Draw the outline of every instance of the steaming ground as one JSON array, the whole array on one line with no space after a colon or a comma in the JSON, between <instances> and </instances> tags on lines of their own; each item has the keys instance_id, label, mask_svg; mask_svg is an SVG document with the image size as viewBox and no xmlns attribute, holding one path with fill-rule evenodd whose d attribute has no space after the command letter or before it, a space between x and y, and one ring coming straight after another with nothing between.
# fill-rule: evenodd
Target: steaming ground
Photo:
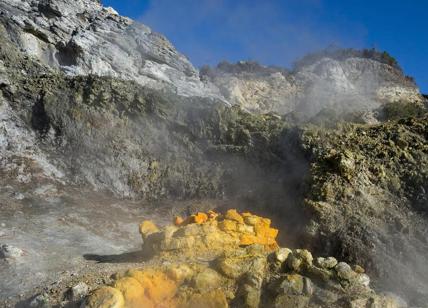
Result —
<instances>
[{"instance_id":1,"label":"steaming ground","mask_svg":"<svg viewBox=\"0 0 428 308\"><path fill-rule=\"evenodd\" d=\"M0 192L0 240L2 244L8 244L23 250L24 255L18 258L0 261L0 305L15 303L27 299L40 292L46 292L50 287L65 292L70 281L79 281L86 279L96 280L125 268L141 266L141 237L138 232L138 225L142 220L149 219L160 225L169 224L174 214L184 213L190 204L199 208L216 208L220 203L215 201L195 202L170 202L151 204L116 199L108 194L54 186L36 188L44 192L38 197L29 195L27 190L20 193L18 187L3 186Z\"/></svg>"},{"instance_id":2,"label":"steaming ground","mask_svg":"<svg viewBox=\"0 0 428 308\"><path fill-rule=\"evenodd\" d=\"M4 299L19 294L24 294L37 286L48 285L60 279L64 272L78 272L88 264L83 257L84 254L118 254L138 249L139 239L136 230L137 222L144 217L148 217L147 211L130 202L116 201L101 194L83 194L77 190L59 191L50 186L44 194L44 198L30 197L19 200L10 199L13 190L2 189L1 205L2 213L0 220L2 236L1 240L3 244L9 244L24 250L24 256L8 262L4 260L0 263L0 269L3 277L8 277L0 281L0 297Z\"/></svg>"},{"instance_id":3,"label":"steaming ground","mask_svg":"<svg viewBox=\"0 0 428 308\"><path fill-rule=\"evenodd\" d=\"M311 247L315 253L364 265L374 276L378 287L399 293L416 306L428 301L426 265L428 261L427 198L428 168L426 104L417 87L389 57L377 52L348 50L317 56L292 72L245 62L225 65L201 74L163 37L91 0L82 0L73 5L64 0L36 1L3 0L0 6L0 243L13 245L24 251L24 255L11 263L1 259L0 299L15 296L10 302L16 302L20 293L26 298L57 282L64 289L73 272L92 275L92 280L136 262L131 253L139 250L141 241L135 226L143 219L151 219L161 225L189 206L188 215L202 207L247 209L272 218L292 247ZM240 199L241 203L227 202L227 197ZM95 263L101 259L119 263ZM193 200L220 200L213 203Z\"/></svg>"}]
</instances>

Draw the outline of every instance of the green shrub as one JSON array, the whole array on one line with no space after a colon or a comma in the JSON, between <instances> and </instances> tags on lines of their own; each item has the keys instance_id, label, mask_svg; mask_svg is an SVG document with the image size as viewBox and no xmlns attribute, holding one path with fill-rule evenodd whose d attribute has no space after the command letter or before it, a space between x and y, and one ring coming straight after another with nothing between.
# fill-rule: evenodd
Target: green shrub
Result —
<instances>
[{"instance_id":1,"label":"green shrub","mask_svg":"<svg viewBox=\"0 0 428 308\"><path fill-rule=\"evenodd\" d=\"M410 117L420 117L426 114L427 110L424 105L415 103L399 102L395 102L391 103L386 103L379 111L379 116L380 120L392 120Z\"/></svg>"}]
</instances>

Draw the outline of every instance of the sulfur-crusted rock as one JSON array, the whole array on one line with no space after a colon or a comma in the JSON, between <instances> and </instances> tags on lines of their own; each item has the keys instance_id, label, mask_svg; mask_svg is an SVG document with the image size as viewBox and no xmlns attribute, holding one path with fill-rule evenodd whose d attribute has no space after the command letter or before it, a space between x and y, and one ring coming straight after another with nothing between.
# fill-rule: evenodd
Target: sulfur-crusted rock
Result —
<instances>
[{"instance_id":1,"label":"sulfur-crusted rock","mask_svg":"<svg viewBox=\"0 0 428 308\"><path fill-rule=\"evenodd\" d=\"M242 216L234 209L231 209L226 212L225 217L226 219L233 220L241 224L245 223L244 222L244 220Z\"/></svg>"},{"instance_id":2,"label":"sulfur-crusted rock","mask_svg":"<svg viewBox=\"0 0 428 308\"><path fill-rule=\"evenodd\" d=\"M120 290L115 288L105 286L107 287L102 287L97 290L93 293L91 295L87 300L85 304L85 308L102 308L106 307L113 308L125 308L125 302L124 297Z\"/></svg>"},{"instance_id":3,"label":"sulfur-crusted rock","mask_svg":"<svg viewBox=\"0 0 428 308\"><path fill-rule=\"evenodd\" d=\"M151 265L141 269L132 269L116 275L111 287L102 287L91 294L86 301L86 306L92 308L115 307L119 308L156 307L179 308L225 308L230 306L240 308L278 307L341 307L345 304L351 307L365 307L371 303L380 308L394 308L399 306L388 298L379 296L369 288L370 278L357 266L352 267L343 261L339 263L333 258L316 258L314 263L312 254L307 250L282 248L272 245L277 233L270 225L270 220L248 213L239 213L235 210L229 210L223 215L212 212L195 214L184 219L179 223L159 229L151 222L143 222L140 226L140 231L144 237L144 247L149 246L152 251ZM244 244L240 240L242 236L251 234L256 240ZM209 255L209 259L203 258Z\"/></svg>"},{"instance_id":4,"label":"sulfur-crusted rock","mask_svg":"<svg viewBox=\"0 0 428 308\"><path fill-rule=\"evenodd\" d=\"M157 226L151 221L145 221L141 223L139 227L140 234L142 235L143 239L145 239L149 236L154 233L159 232L159 230Z\"/></svg>"},{"instance_id":5,"label":"sulfur-crusted rock","mask_svg":"<svg viewBox=\"0 0 428 308\"><path fill-rule=\"evenodd\" d=\"M169 254L180 254L186 256L205 256L209 255L213 258L219 255L228 248L238 247L239 245L248 246L255 244L260 244L267 251L274 251L278 246L275 239L278 233L277 229L271 228L269 219L264 218L248 213L239 214L236 210L229 210L224 215L220 215L212 211L205 213L200 212L185 219L175 219L174 224L177 229L169 227L160 230L150 222L146 221L141 224L140 230L147 244L143 245L154 253Z\"/></svg>"},{"instance_id":6,"label":"sulfur-crusted rock","mask_svg":"<svg viewBox=\"0 0 428 308\"><path fill-rule=\"evenodd\" d=\"M124 277L115 282L113 286L122 293L125 301L125 307L141 307L148 306L150 303L149 299L146 297L145 290L138 280L132 277Z\"/></svg>"},{"instance_id":7,"label":"sulfur-crusted rock","mask_svg":"<svg viewBox=\"0 0 428 308\"><path fill-rule=\"evenodd\" d=\"M170 278L163 270L153 269L155 270L149 270L141 271L131 270L125 273L125 276L132 278L138 281L142 290L144 290L145 297L147 297L152 303L157 304L170 301L176 294L178 285L178 283Z\"/></svg>"}]
</instances>

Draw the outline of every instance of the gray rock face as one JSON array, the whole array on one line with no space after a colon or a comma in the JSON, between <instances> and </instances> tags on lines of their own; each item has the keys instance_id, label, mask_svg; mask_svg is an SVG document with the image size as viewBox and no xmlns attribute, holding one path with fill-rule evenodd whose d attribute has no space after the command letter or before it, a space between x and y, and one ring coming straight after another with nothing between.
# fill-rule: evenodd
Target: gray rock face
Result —
<instances>
[{"instance_id":1,"label":"gray rock face","mask_svg":"<svg viewBox=\"0 0 428 308\"><path fill-rule=\"evenodd\" d=\"M51 67L60 69L69 75L89 75L110 76L128 80L133 80L143 85L158 89L168 88L183 96L217 96L215 88L205 84L199 80L198 72L186 58L176 50L164 36L154 32L143 24L137 23L128 18L119 16L112 8L106 8L96 1L92 0L79 0L75 1L57 0L7 0L0 2L1 22L6 25L10 36L27 55L37 58Z\"/></svg>"},{"instance_id":2,"label":"gray rock face","mask_svg":"<svg viewBox=\"0 0 428 308\"><path fill-rule=\"evenodd\" d=\"M283 69L265 67L246 62L240 62L236 66L220 65L215 69L199 73L186 58L175 49L167 39L144 25L125 17L119 16L114 9L103 7L98 1L90 0L67 1L63 0L6 0L0 3L1 21L7 28L10 36L26 54L39 60L51 67L60 69L70 76L89 75L108 76L135 81L141 85L156 89L167 89L183 96L208 97L243 106L247 110L259 113L276 112L282 114L293 112L298 119L305 120L316 115L325 108L331 108L338 112L371 111L386 102L404 101L419 102L423 100L415 84L407 79L398 68L369 58L350 57L345 59L337 59L326 57L299 67L291 73Z\"/></svg>"},{"instance_id":3,"label":"gray rock face","mask_svg":"<svg viewBox=\"0 0 428 308\"><path fill-rule=\"evenodd\" d=\"M141 85L156 89L167 89L183 96L207 97L241 105L249 111L260 113L275 112L282 114L295 112L297 117L304 120L313 117L325 108L334 108L337 112L360 111L371 111L384 102L406 101L419 102L423 99L414 83L406 79L399 69L388 64L367 58L351 57L337 60L326 56L314 62L299 66L294 72L288 72L283 69L263 67L246 62L239 62L236 66L220 65L215 69L202 72L201 76L184 55L179 53L166 38L147 27L128 18L120 16L114 9L103 7L98 1L88 0L67 1L63 0L5 0L0 3L0 20L5 26L14 42L28 55L37 59L51 67L59 69L71 76L88 75L108 76L135 81Z\"/></svg>"},{"instance_id":4,"label":"gray rock face","mask_svg":"<svg viewBox=\"0 0 428 308\"><path fill-rule=\"evenodd\" d=\"M326 56L314 62L302 65L291 72L281 69L261 66L255 63L240 62L235 65L223 63L213 69L206 69L202 71L203 77L218 86L224 97L232 103L240 105L252 112L263 113L274 111L281 114L285 114L294 111L299 118L308 119L316 115L324 109L329 108L339 112L370 111L377 108L384 103L401 101L410 102L422 102L423 98L415 84L403 75L400 69L379 61L368 58L351 57L344 59L334 59Z\"/></svg>"}]
</instances>

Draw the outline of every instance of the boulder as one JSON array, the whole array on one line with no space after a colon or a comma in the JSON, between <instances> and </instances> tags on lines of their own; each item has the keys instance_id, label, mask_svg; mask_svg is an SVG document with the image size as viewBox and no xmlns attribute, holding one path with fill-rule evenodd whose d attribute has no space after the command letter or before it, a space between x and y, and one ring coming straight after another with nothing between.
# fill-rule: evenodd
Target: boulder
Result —
<instances>
[{"instance_id":1,"label":"boulder","mask_svg":"<svg viewBox=\"0 0 428 308\"><path fill-rule=\"evenodd\" d=\"M1 245L0 246L0 258L7 259L18 259L24 256L24 251L21 249L17 247L11 245L5 244Z\"/></svg>"}]
</instances>

